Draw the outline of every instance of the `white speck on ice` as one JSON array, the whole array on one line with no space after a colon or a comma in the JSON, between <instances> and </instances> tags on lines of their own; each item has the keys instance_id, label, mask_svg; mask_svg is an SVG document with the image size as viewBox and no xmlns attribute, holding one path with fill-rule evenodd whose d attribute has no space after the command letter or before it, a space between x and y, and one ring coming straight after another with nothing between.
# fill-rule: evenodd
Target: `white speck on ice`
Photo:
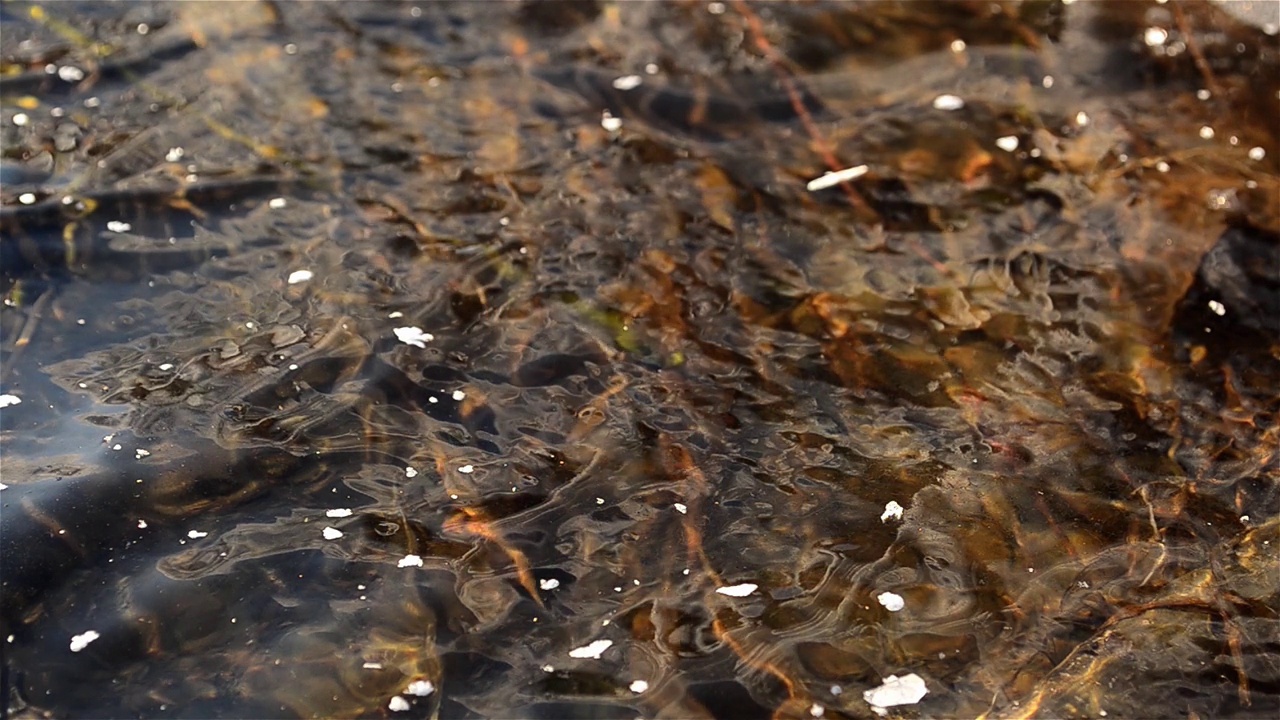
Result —
<instances>
[{"instance_id":1,"label":"white speck on ice","mask_svg":"<svg viewBox=\"0 0 1280 720\"><path fill-rule=\"evenodd\" d=\"M21 398L12 394L2 394L0 397L0 408L8 407L16 405L22 402Z\"/></svg>"},{"instance_id":2,"label":"white speck on ice","mask_svg":"<svg viewBox=\"0 0 1280 720\"><path fill-rule=\"evenodd\" d=\"M112 445L111 449L114 451L118 451L122 449L122 444L117 443L113 445Z\"/></svg>"},{"instance_id":3,"label":"white speck on ice","mask_svg":"<svg viewBox=\"0 0 1280 720\"><path fill-rule=\"evenodd\" d=\"M425 343L433 340L434 336L421 330L420 328L407 326L394 328L393 332L401 342L421 348L425 348Z\"/></svg>"},{"instance_id":4,"label":"white speck on ice","mask_svg":"<svg viewBox=\"0 0 1280 720\"><path fill-rule=\"evenodd\" d=\"M621 119L613 116L612 114L607 111L602 112L601 127L607 131L614 132L620 129L623 123Z\"/></svg>"},{"instance_id":5,"label":"white speck on ice","mask_svg":"<svg viewBox=\"0 0 1280 720\"><path fill-rule=\"evenodd\" d=\"M313 271L304 269L292 272L287 279L288 284L296 284L308 281L313 278Z\"/></svg>"},{"instance_id":6,"label":"white speck on ice","mask_svg":"<svg viewBox=\"0 0 1280 720\"><path fill-rule=\"evenodd\" d=\"M540 588L547 591L554 590L560 586L559 580L554 578L548 578L546 579L540 579L539 584Z\"/></svg>"},{"instance_id":7,"label":"white speck on ice","mask_svg":"<svg viewBox=\"0 0 1280 720\"><path fill-rule=\"evenodd\" d=\"M270 200L268 204L270 208L275 209L280 209L286 207L287 203L286 199L281 197L277 197Z\"/></svg>"},{"instance_id":8,"label":"white speck on ice","mask_svg":"<svg viewBox=\"0 0 1280 720\"><path fill-rule=\"evenodd\" d=\"M326 525L322 532L323 537L327 540L335 540L340 538L344 535L340 530Z\"/></svg>"},{"instance_id":9,"label":"white speck on ice","mask_svg":"<svg viewBox=\"0 0 1280 720\"><path fill-rule=\"evenodd\" d=\"M107 229L113 232L127 232L131 229L131 225L128 223L120 221L109 221L106 225Z\"/></svg>"},{"instance_id":10,"label":"white speck on ice","mask_svg":"<svg viewBox=\"0 0 1280 720\"><path fill-rule=\"evenodd\" d=\"M331 509L326 511L326 517L333 518L342 518L351 516L354 512L348 508L341 508L339 509Z\"/></svg>"},{"instance_id":11,"label":"white speck on ice","mask_svg":"<svg viewBox=\"0 0 1280 720\"><path fill-rule=\"evenodd\" d=\"M462 401L466 397L466 393L461 390L455 390L451 396L454 401Z\"/></svg>"},{"instance_id":12,"label":"white speck on ice","mask_svg":"<svg viewBox=\"0 0 1280 720\"><path fill-rule=\"evenodd\" d=\"M935 98L932 104L934 109L946 111L952 111L962 109L965 105L964 100L958 96L950 94L943 94Z\"/></svg>"},{"instance_id":13,"label":"white speck on ice","mask_svg":"<svg viewBox=\"0 0 1280 720\"><path fill-rule=\"evenodd\" d=\"M748 583L737 585L717 588L716 592L723 595L734 597L745 597L755 592L758 588L758 584Z\"/></svg>"},{"instance_id":14,"label":"white speck on ice","mask_svg":"<svg viewBox=\"0 0 1280 720\"><path fill-rule=\"evenodd\" d=\"M603 653L614 643L611 640L604 639L594 641L585 646L574 649L569 652L570 657L580 659L599 659Z\"/></svg>"},{"instance_id":15,"label":"white speck on ice","mask_svg":"<svg viewBox=\"0 0 1280 720\"><path fill-rule=\"evenodd\" d=\"M427 697L435 691L435 686L430 680L418 680L409 684L405 691L408 694L420 697Z\"/></svg>"},{"instance_id":16,"label":"white speck on ice","mask_svg":"<svg viewBox=\"0 0 1280 720\"><path fill-rule=\"evenodd\" d=\"M859 178L869 172L869 166L864 164L833 172L828 172L823 175L808 182L806 188L809 192L814 192L832 187L841 183Z\"/></svg>"},{"instance_id":17,"label":"white speck on ice","mask_svg":"<svg viewBox=\"0 0 1280 720\"><path fill-rule=\"evenodd\" d=\"M420 556L413 554L409 554L402 558L398 563L398 567L402 568L409 567L423 567L424 563Z\"/></svg>"},{"instance_id":18,"label":"white speck on ice","mask_svg":"<svg viewBox=\"0 0 1280 720\"><path fill-rule=\"evenodd\" d=\"M902 520L904 509L900 504L895 501L890 501L885 506L884 511L880 517L883 523L891 519Z\"/></svg>"},{"instance_id":19,"label":"white speck on ice","mask_svg":"<svg viewBox=\"0 0 1280 720\"><path fill-rule=\"evenodd\" d=\"M208 533L196 530L192 530L187 533L189 538L194 539L199 539L208 536Z\"/></svg>"},{"instance_id":20,"label":"white speck on ice","mask_svg":"<svg viewBox=\"0 0 1280 720\"><path fill-rule=\"evenodd\" d=\"M687 514L688 509L686 505L682 503L674 503L674 507L679 513L683 514Z\"/></svg>"},{"instance_id":21,"label":"white speck on ice","mask_svg":"<svg viewBox=\"0 0 1280 720\"><path fill-rule=\"evenodd\" d=\"M629 685L629 689L634 693L643 693L647 691L650 685L644 680L635 680Z\"/></svg>"},{"instance_id":22,"label":"white speck on ice","mask_svg":"<svg viewBox=\"0 0 1280 720\"><path fill-rule=\"evenodd\" d=\"M468 464L462 466L458 468L458 472L464 474L470 474L475 471L473 465Z\"/></svg>"},{"instance_id":23,"label":"white speck on ice","mask_svg":"<svg viewBox=\"0 0 1280 720\"><path fill-rule=\"evenodd\" d=\"M418 476L418 471L414 467L410 466L405 468L405 473L406 477L411 478Z\"/></svg>"},{"instance_id":24,"label":"white speck on ice","mask_svg":"<svg viewBox=\"0 0 1280 720\"><path fill-rule=\"evenodd\" d=\"M875 708L884 708L917 703L929 692L922 678L913 673L900 677L892 675L884 679L883 683L879 686L863 693L864 700Z\"/></svg>"},{"instance_id":25,"label":"white speck on ice","mask_svg":"<svg viewBox=\"0 0 1280 720\"><path fill-rule=\"evenodd\" d=\"M906 606L904 600L901 596L891 592L883 592L875 598L881 605L891 612L897 612L901 610Z\"/></svg>"},{"instance_id":26,"label":"white speck on ice","mask_svg":"<svg viewBox=\"0 0 1280 720\"><path fill-rule=\"evenodd\" d=\"M1019 140L1017 136L1010 135L997 138L995 142L996 146L1007 152L1013 152L1019 147Z\"/></svg>"},{"instance_id":27,"label":"white speck on ice","mask_svg":"<svg viewBox=\"0 0 1280 720\"><path fill-rule=\"evenodd\" d=\"M388 705L389 709L395 712L404 712L411 709L410 703L402 697L398 695L392 697Z\"/></svg>"},{"instance_id":28,"label":"white speck on ice","mask_svg":"<svg viewBox=\"0 0 1280 720\"><path fill-rule=\"evenodd\" d=\"M100 638L99 632L90 630L83 633L72 637L70 643L70 650L73 652L79 652L86 648L90 643Z\"/></svg>"},{"instance_id":29,"label":"white speck on ice","mask_svg":"<svg viewBox=\"0 0 1280 720\"><path fill-rule=\"evenodd\" d=\"M637 75L627 75L615 79L612 84L615 89L626 91L634 89L642 84L643 80L641 76Z\"/></svg>"}]
</instances>

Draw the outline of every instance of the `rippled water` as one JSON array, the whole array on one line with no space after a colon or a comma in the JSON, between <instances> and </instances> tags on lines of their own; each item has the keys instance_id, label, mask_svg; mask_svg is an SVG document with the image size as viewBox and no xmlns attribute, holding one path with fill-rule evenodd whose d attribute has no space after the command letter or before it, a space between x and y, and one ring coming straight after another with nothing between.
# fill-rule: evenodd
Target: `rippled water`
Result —
<instances>
[{"instance_id":1,"label":"rippled water","mask_svg":"<svg viewBox=\"0 0 1280 720\"><path fill-rule=\"evenodd\" d=\"M11 717L837 718L842 717L1271 717L1280 712L1280 429L1280 81L1276 27L1206 3L990 3L5 3L1 8L3 338L0 527L4 710Z\"/></svg>"}]
</instances>

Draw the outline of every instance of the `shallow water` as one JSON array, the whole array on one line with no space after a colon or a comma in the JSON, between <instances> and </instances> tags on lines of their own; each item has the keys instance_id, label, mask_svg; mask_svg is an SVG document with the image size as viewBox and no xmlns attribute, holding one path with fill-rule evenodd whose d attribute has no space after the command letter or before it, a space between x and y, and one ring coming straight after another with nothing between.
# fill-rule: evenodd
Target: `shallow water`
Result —
<instances>
[{"instance_id":1,"label":"shallow water","mask_svg":"<svg viewBox=\"0 0 1280 720\"><path fill-rule=\"evenodd\" d=\"M3 139L0 537L4 707L10 717L838 718L843 717L1271 717L1280 712L1280 429L1280 78L1276 29L1202 3L1027 2L969 3L7 3L1 8L0 135ZM928 692L896 706L870 691L914 674ZM823 173L864 165L854 180L810 190Z\"/></svg>"}]
</instances>

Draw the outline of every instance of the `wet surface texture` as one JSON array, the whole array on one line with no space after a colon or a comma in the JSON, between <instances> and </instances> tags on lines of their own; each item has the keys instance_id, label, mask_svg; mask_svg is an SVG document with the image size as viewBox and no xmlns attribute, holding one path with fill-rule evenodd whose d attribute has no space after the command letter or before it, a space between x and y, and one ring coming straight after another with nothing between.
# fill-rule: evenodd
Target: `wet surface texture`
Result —
<instances>
[{"instance_id":1,"label":"wet surface texture","mask_svg":"<svg viewBox=\"0 0 1280 720\"><path fill-rule=\"evenodd\" d=\"M1280 710L1280 323L1280 46L1274 26L1201 2L984 2L766 3L4 3L0 28L3 467L0 532L4 707L11 717L425 717L458 718L1274 717ZM919 682L927 694L891 704L888 690ZM857 165L846 182L810 182Z\"/></svg>"}]
</instances>

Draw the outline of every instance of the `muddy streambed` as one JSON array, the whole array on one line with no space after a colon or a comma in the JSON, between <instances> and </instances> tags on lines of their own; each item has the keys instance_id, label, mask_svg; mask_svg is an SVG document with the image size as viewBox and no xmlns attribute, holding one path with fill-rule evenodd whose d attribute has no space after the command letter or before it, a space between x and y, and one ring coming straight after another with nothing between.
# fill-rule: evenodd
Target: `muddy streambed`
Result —
<instances>
[{"instance_id":1,"label":"muddy streambed","mask_svg":"<svg viewBox=\"0 0 1280 720\"><path fill-rule=\"evenodd\" d=\"M0 400L3 704L8 717L870 718L875 717L1274 717L1280 710L1280 429L1280 49L1275 22L1203 2L610 3L5 3L1 8Z\"/></svg>"}]
</instances>

